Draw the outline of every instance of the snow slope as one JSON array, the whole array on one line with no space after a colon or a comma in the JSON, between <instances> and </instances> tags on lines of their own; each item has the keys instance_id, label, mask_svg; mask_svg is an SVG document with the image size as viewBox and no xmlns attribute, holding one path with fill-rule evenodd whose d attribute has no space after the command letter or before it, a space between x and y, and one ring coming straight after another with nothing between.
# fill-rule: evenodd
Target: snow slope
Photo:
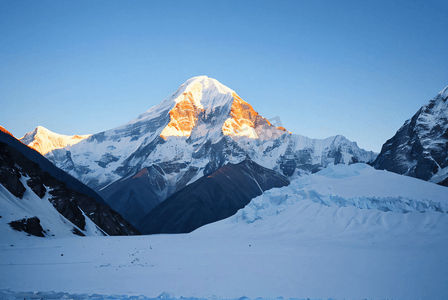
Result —
<instances>
[{"instance_id":1,"label":"snow slope","mask_svg":"<svg viewBox=\"0 0 448 300\"><path fill-rule=\"evenodd\" d=\"M45 237L53 237L57 238L70 237L74 236L74 228L80 232L87 236L101 236L105 235L101 229L88 218L85 218L86 224L84 230L81 229L61 215L53 206L49 200L50 194L45 195L42 199L35 194L26 184L26 177L21 177L22 184L26 187L26 191L21 199L16 197L0 184L0 216L2 216L0 220L0 234L3 244L14 244L17 239L27 239L27 233L13 230L8 223L15 221L34 217L38 218L43 229Z\"/></svg>"},{"instance_id":2,"label":"snow slope","mask_svg":"<svg viewBox=\"0 0 448 300\"><path fill-rule=\"evenodd\" d=\"M189 234L122 237L94 237L58 239L41 239L34 237L15 241L12 247L0 238L0 288L15 291L61 291L73 294L136 295L156 297L166 291L177 297L193 297L213 299L235 299L244 295L252 299L257 297L270 298L281 296L286 298L353 299L448 299L448 258L446 251L448 244L448 215L446 211L448 188L393 173L375 170L364 164L349 166L337 166L328 168L316 174L301 177L287 187L271 190L252 200L250 204L230 218L202 227ZM406 205L412 201L429 205L418 206ZM375 199L387 205L374 206ZM429 203L436 203L441 210L435 209Z\"/></svg>"}]
</instances>

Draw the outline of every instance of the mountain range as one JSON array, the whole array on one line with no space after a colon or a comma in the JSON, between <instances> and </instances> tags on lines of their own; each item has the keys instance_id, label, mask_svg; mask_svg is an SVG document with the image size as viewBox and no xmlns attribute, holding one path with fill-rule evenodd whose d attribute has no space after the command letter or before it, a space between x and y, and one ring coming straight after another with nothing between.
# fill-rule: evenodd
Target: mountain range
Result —
<instances>
[{"instance_id":1,"label":"mountain range","mask_svg":"<svg viewBox=\"0 0 448 300\"><path fill-rule=\"evenodd\" d=\"M80 180L101 195L109 205L142 232L158 232L153 227L162 228L170 225L153 225L158 222L151 210L158 208L158 216L166 221L170 213L161 214L162 207L171 207L171 214L184 213L188 206L180 200L173 201L176 193L183 200L191 196L192 189L187 187L226 166L233 166L246 161L259 170L273 170L271 181L277 179L277 173L285 176L286 181L317 172L332 164L368 163L378 169L383 169L446 185L448 176L447 141L447 89L443 90L400 128L396 135L385 143L379 155L359 148L356 144L339 135L325 139L312 139L292 133L283 128L277 118L269 120L258 114L251 105L239 97L236 92L207 76L198 76L190 79L160 103L126 124L97 134L80 136L65 136L54 133L40 126L19 140L38 150L55 165ZM171 228L171 232L184 232L195 228L185 229L192 220L183 218L185 224L176 223L179 227ZM234 195L233 202L240 204L239 195ZM204 194L217 194L212 189ZM176 202L179 207L175 208L171 202ZM233 214L241 207L235 206ZM251 198L243 200L246 205ZM161 205L167 199L171 200Z\"/></svg>"},{"instance_id":2,"label":"mountain range","mask_svg":"<svg viewBox=\"0 0 448 300\"><path fill-rule=\"evenodd\" d=\"M359 162L373 162L376 157L375 153L361 149L356 144L339 135L325 139L312 139L291 133L258 114L251 105L243 100L232 90L214 79L203 76L190 78L175 92L160 103L126 124L119 127L92 135L75 144L69 145L61 149L54 149L45 154L46 158L99 193L118 212L127 216L133 225L141 224L141 219L166 198L202 177L211 174L227 164L237 164L245 160L249 160L265 168L273 170L291 179L301 175L313 173L325 168L329 164L349 164ZM34 135L35 139L40 135Z\"/></svg>"}]
</instances>

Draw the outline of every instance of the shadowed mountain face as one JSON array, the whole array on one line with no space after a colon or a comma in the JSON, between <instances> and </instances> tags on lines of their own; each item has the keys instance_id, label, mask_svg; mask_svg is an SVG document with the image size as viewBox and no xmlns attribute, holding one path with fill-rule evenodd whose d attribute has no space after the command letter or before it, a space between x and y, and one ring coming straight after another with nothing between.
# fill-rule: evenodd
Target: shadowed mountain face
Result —
<instances>
[{"instance_id":1,"label":"shadowed mountain face","mask_svg":"<svg viewBox=\"0 0 448 300\"><path fill-rule=\"evenodd\" d=\"M419 109L419 111L399 129L395 135L384 144L380 153L372 165L377 169L382 169L436 183L441 185L448 186L448 86L428 103Z\"/></svg>"},{"instance_id":2,"label":"shadowed mountain face","mask_svg":"<svg viewBox=\"0 0 448 300\"><path fill-rule=\"evenodd\" d=\"M163 170L157 166L153 166L143 169L137 174L129 178L115 182L100 192L100 193L113 209L117 211L134 226L137 226L144 216L157 206L161 201L167 197L166 192L166 185L168 184L164 179L161 173L163 174Z\"/></svg>"},{"instance_id":3,"label":"shadowed mountain face","mask_svg":"<svg viewBox=\"0 0 448 300\"><path fill-rule=\"evenodd\" d=\"M109 235L130 235L139 234L137 230L133 227L116 212L111 209L95 192L80 182L56 167L36 151L26 146L3 130L0 133L0 183L14 196L21 199L28 187L35 194L42 199L46 196L55 209L68 220L82 230L86 227L85 214L100 228ZM27 229L31 232L40 226L38 220L32 218L25 220L17 220L14 226L18 228ZM103 203L98 202L94 197L100 199Z\"/></svg>"},{"instance_id":4,"label":"shadowed mountain face","mask_svg":"<svg viewBox=\"0 0 448 300\"><path fill-rule=\"evenodd\" d=\"M246 160L236 164L229 164L187 186L170 196L144 217L138 228L143 234L168 233L188 233L206 224L221 220L234 214L246 205L255 197L272 188L289 185L289 180L285 177L272 170L263 167L250 160Z\"/></svg>"}]
</instances>

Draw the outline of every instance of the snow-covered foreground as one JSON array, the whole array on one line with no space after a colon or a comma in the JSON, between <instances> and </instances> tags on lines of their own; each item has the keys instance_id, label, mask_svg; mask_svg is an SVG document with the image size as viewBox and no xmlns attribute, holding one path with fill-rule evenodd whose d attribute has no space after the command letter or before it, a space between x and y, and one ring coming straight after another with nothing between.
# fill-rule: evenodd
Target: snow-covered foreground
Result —
<instances>
[{"instance_id":1,"label":"snow-covered foreground","mask_svg":"<svg viewBox=\"0 0 448 300\"><path fill-rule=\"evenodd\" d=\"M32 237L14 233L15 238L0 239L0 288L17 292L32 291L53 291L73 294L142 295L154 298L166 291L176 297L192 297L212 299L234 299L245 295L253 300L257 297L361 299L448 299L448 214L444 210L448 201L448 189L427 182L382 171L377 171L365 165L332 167L312 176L300 178L288 187L272 190L255 199L235 216L203 227L190 234L123 237L82 237L53 239Z\"/></svg>"}]
</instances>

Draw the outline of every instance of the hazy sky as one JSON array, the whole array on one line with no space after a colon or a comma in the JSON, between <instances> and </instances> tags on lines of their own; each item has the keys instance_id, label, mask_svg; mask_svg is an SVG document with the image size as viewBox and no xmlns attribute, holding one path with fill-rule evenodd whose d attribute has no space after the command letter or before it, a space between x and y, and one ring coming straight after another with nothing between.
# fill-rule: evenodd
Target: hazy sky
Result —
<instances>
[{"instance_id":1,"label":"hazy sky","mask_svg":"<svg viewBox=\"0 0 448 300\"><path fill-rule=\"evenodd\" d=\"M292 132L314 138L325 138L340 133L367 150L379 151L383 143L395 134L401 125L448 84L448 1L299 1L180 1L100 1L48 1L0 0L0 124L19 138L39 125L58 133L69 135L95 133L122 125L163 100L189 78L201 75L212 77L234 90L265 118L280 117L283 126Z\"/></svg>"}]
</instances>

